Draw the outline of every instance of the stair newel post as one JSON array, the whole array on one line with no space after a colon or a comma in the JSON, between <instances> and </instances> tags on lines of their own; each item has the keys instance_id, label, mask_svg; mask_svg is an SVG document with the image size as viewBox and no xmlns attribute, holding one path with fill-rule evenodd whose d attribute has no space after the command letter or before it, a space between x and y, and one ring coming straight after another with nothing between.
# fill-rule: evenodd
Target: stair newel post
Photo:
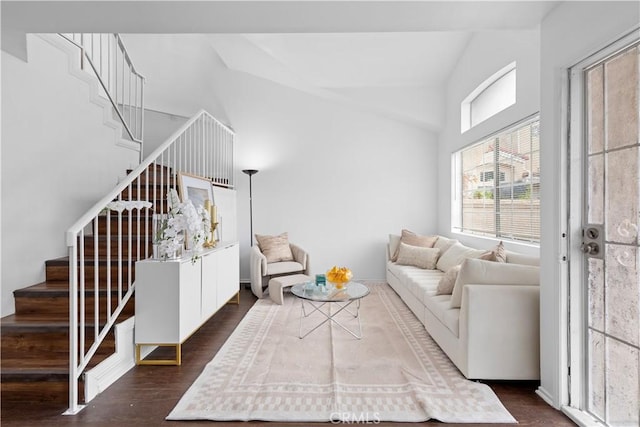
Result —
<instances>
[{"instance_id":1,"label":"stair newel post","mask_svg":"<svg viewBox=\"0 0 640 427\"><path fill-rule=\"evenodd\" d=\"M72 415L78 413L82 408L78 403L78 385L77 381L78 375L78 350L77 346L78 338L78 296L76 290L78 287L78 277L76 273L78 258L77 238L74 233L67 233L67 242L69 253L69 271L75 273L69 275L70 284L69 301L69 377L69 409L63 414Z\"/></svg>"}]
</instances>

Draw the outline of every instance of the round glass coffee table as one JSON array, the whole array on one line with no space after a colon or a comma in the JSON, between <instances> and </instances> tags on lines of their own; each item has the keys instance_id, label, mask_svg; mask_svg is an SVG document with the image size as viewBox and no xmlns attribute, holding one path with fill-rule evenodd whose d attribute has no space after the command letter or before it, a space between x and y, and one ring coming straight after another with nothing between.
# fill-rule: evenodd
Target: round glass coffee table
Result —
<instances>
[{"instance_id":1,"label":"round glass coffee table","mask_svg":"<svg viewBox=\"0 0 640 427\"><path fill-rule=\"evenodd\" d=\"M337 325L357 339L362 339L362 332L359 312L361 299L367 296L370 292L369 288L361 283L351 282L341 289L321 286L317 286L312 282L296 284L291 288L291 292L301 300L301 308L299 334L300 339L304 338L327 322L331 322ZM303 324L303 320L317 311L325 317L322 321L303 334L302 332ZM350 329L335 317L344 310L352 316L357 319L357 331ZM339 307L335 312L332 312L331 305ZM355 311L348 309L353 303L355 306ZM308 312L306 305L312 306Z\"/></svg>"}]
</instances>

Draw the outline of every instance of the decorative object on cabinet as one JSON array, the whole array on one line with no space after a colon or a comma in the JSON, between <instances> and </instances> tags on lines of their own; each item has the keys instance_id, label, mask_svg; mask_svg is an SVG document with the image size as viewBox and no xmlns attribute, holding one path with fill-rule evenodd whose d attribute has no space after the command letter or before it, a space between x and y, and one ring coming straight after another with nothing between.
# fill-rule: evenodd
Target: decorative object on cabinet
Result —
<instances>
[{"instance_id":1,"label":"decorative object on cabinet","mask_svg":"<svg viewBox=\"0 0 640 427\"><path fill-rule=\"evenodd\" d=\"M175 189L171 189L167 195L167 199L168 213L153 214L153 252L154 258L164 260L180 257L184 244L184 227L181 218L182 214L180 211L181 205L180 200Z\"/></svg>"},{"instance_id":2,"label":"decorative object on cabinet","mask_svg":"<svg viewBox=\"0 0 640 427\"><path fill-rule=\"evenodd\" d=\"M252 222L253 224L252 203L252 176L260 171L253 169L245 169L241 171L249 176L249 191L250 213L250 242L252 247L253 245L253 229Z\"/></svg>"},{"instance_id":3,"label":"decorative object on cabinet","mask_svg":"<svg viewBox=\"0 0 640 427\"><path fill-rule=\"evenodd\" d=\"M195 208L190 199L181 203L175 189L171 189L167 196L168 210L167 214L156 214L153 218L153 233L154 257L164 260L179 257L185 242L192 255L192 261L196 260L201 250L211 227L209 212L202 207Z\"/></svg>"},{"instance_id":4,"label":"decorative object on cabinet","mask_svg":"<svg viewBox=\"0 0 640 427\"><path fill-rule=\"evenodd\" d=\"M205 178L194 175L180 172L179 175L179 183L180 193L184 206L187 222L186 236L185 241L187 249L192 251L195 257L196 257L206 243L208 248L214 246L209 238L212 233L212 224L216 222L216 210L212 184L210 180ZM193 205L195 212L189 207L189 203Z\"/></svg>"},{"instance_id":5,"label":"decorative object on cabinet","mask_svg":"<svg viewBox=\"0 0 640 427\"><path fill-rule=\"evenodd\" d=\"M204 248L210 248L215 247L217 242L215 234L215 231L218 225L217 214L217 210L216 206L212 204L210 200L206 199L204 206L204 211L208 213L210 218L209 227L205 227L206 236L204 244Z\"/></svg>"},{"instance_id":6,"label":"decorative object on cabinet","mask_svg":"<svg viewBox=\"0 0 640 427\"><path fill-rule=\"evenodd\" d=\"M190 200L196 209L200 207L204 208L205 202L208 199L212 205L215 205L213 190L211 181L205 178L181 172L178 174L180 195L183 202Z\"/></svg>"}]
</instances>

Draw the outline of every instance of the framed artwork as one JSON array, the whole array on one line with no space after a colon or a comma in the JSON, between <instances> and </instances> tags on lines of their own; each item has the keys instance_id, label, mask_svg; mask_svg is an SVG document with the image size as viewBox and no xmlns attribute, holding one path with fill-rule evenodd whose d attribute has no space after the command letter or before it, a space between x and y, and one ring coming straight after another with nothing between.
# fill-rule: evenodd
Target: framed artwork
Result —
<instances>
[{"instance_id":1,"label":"framed artwork","mask_svg":"<svg viewBox=\"0 0 640 427\"><path fill-rule=\"evenodd\" d=\"M179 173L179 186L180 196L183 202L190 200L196 208L205 204L205 200L209 200L212 205L214 205L214 195L211 181L205 178L199 176L183 173Z\"/></svg>"}]
</instances>

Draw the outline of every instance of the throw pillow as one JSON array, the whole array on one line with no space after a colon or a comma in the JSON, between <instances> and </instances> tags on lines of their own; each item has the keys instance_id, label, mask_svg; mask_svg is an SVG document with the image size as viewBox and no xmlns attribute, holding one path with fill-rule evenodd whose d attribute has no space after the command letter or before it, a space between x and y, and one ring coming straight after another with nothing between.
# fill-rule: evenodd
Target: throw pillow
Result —
<instances>
[{"instance_id":1,"label":"throw pillow","mask_svg":"<svg viewBox=\"0 0 640 427\"><path fill-rule=\"evenodd\" d=\"M466 259L463 263L457 277L450 302L450 308L460 308L462 299L462 292L465 285L528 285L535 286L539 285L539 267L505 263L492 262L476 259Z\"/></svg>"},{"instance_id":2,"label":"throw pillow","mask_svg":"<svg viewBox=\"0 0 640 427\"><path fill-rule=\"evenodd\" d=\"M458 243L458 241L454 239L450 239L439 235L434 247L440 249L441 253L441 256L452 246L456 243Z\"/></svg>"},{"instance_id":3,"label":"throw pillow","mask_svg":"<svg viewBox=\"0 0 640 427\"><path fill-rule=\"evenodd\" d=\"M429 248L432 248L436 242L438 238L437 236L422 236L405 229L403 229L401 235L400 242L413 246ZM397 261L399 247L392 256L391 261Z\"/></svg>"},{"instance_id":4,"label":"throw pillow","mask_svg":"<svg viewBox=\"0 0 640 427\"><path fill-rule=\"evenodd\" d=\"M495 261L503 263L506 263L506 253L503 242L501 240L496 247L492 250L493 255L494 253Z\"/></svg>"},{"instance_id":5,"label":"throw pillow","mask_svg":"<svg viewBox=\"0 0 640 427\"><path fill-rule=\"evenodd\" d=\"M477 258L479 259L489 261L497 262L497 260L496 255L494 251L487 251Z\"/></svg>"},{"instance_id":6,"label":"throw pillow","mask_svg":"<svg viewBox=\"0 0 640 427\"><path fill-rule=\"evenodd\" d=\"M495 250L496 254L496 259L497 257L498 262L506 263L507 262L506 257L506 251L504 247L504 245L502 241L500 241Z\"/></svg>"},{"instance_id":7,"label":"throw pillow","mask_svg":"<svg viewBox=\"0 0 640 427\"><path fill-rule=\"evenodd\" d=\"M506 261L506 256L504 246L502 241L501 240L497 246L494 249L487 251L477 259L479 259L496 262L500 262L505 263Z\"/></svg>"},{"instance_id":8,"label":"throw pillow","mask_svg":"<svg viewBox=\"0 0 640 427\"><path fill-rule=\"evenodd\" d=\"M439 249L413 246L400 242L397 260L396 262L401 265L410 265L425 269L434 269L440 253Z\"/></svg>"},{"instance_id":9,"label":"throw pillow","mask_svg":"<svg viewBox=\"0 0 640 427\"><path fill-rule=\"evenodd\" d=\"M256 234L255 236L260 250L267 259L268 264L269 263L294 260L288 239L288 233L286 232L276 236L260 235Z\"/></svg>"},{"instance_id":10,"label":"throw pillow","mask_svg":"<svg viewBox=\"0 0 640 427\"><path fill-rule=\"evenodd\" d=\"M460 243L456 243L444 252L437 263L437 268L442 271L445 272L451 268L462 263L467 258L477 258L486 254L486 250L473 249L465 246Z\"/></svg>"},{"instance_id":11,"label":"throw pillow","mask_svg":"<svg viewBox=\"0 0 640 427\"><path fill-rule=\"evenodd\" d=\"M456 279L461 268L461 265L457 265L448 270L442 277L439 282L436 291L436 295L451 295L453 291Z\"/></svg>"}]
</instances>

